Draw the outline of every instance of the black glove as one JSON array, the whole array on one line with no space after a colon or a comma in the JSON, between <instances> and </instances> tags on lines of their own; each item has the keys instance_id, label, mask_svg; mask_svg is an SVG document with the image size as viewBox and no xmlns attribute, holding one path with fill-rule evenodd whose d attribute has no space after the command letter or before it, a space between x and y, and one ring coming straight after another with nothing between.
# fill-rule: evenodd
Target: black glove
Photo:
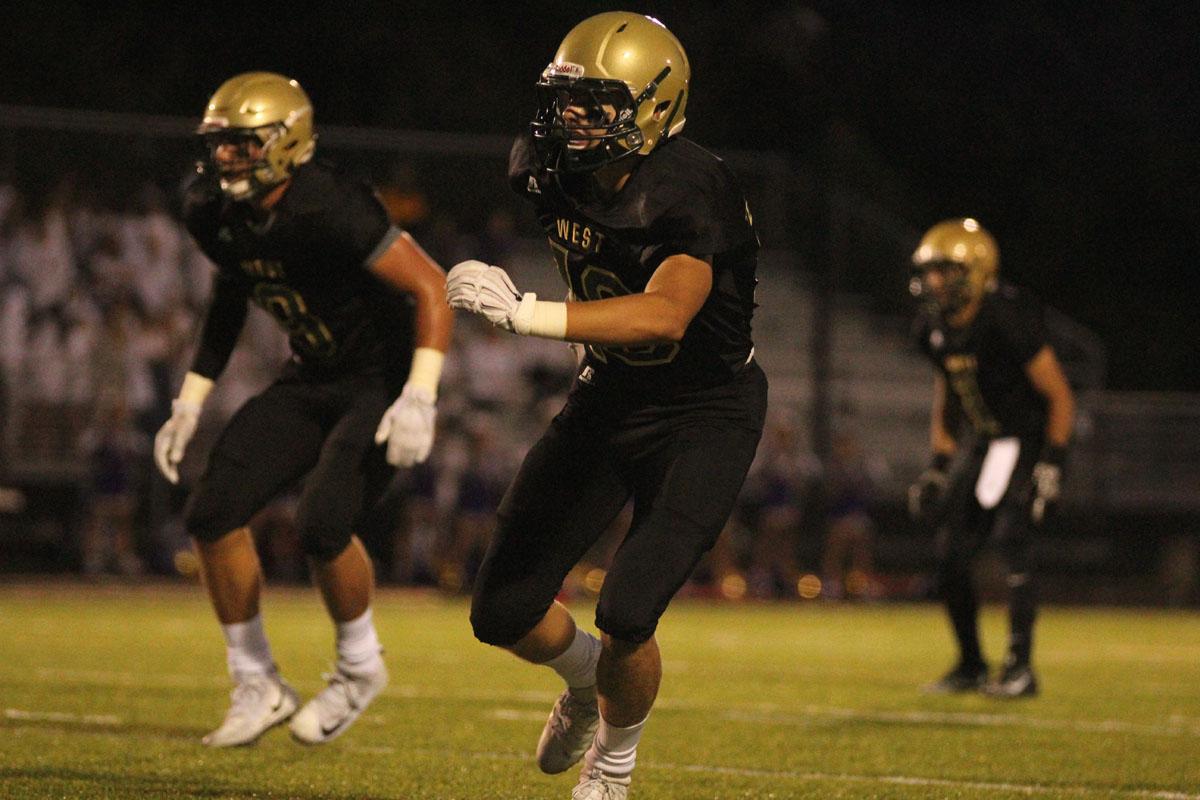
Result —
<instances>
[{"instance_id":1,"label":"black glove","mask_svg":"<svg viewBox=\"0 0 1200 800\"><path fill-rule=\"evenodd\" d=\"M941 453L934 455L929 467L922 472L915 483L910 486L908 492L908 511L911 518L918 521L926 519L941 499L949 483L948 468L951 456Z\"/></svg>"},{"instance_id":2,"label":"black glove","mask_svg":"<svg viewBox=\"0 0 1200 800\"><path fill-rule=\"evenodd\" d=\"M1066 453L1065 448L1047 444L1032 471L1033 497L1030 512L1032 520L1035 524L1040 524L1053 513L1060 495L1062 478L1062 469Z\"/></svg>"}]
</instances>

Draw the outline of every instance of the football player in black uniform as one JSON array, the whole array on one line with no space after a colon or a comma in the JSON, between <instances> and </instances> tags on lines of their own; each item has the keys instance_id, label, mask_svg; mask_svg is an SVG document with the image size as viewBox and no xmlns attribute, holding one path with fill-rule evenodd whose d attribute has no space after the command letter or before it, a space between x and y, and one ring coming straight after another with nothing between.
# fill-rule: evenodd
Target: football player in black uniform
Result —
<instances>
[{"instance_id":1,"label":"football player in black uniform","mask_svg":"<svg viewBox=\"0 0 1200 800\"><path fill-rule=\"evenodd\" d=\"M661 613L723 528L754 455L763 425L767 385L754 359L751 332L758 242L742 191L723 162L678 134L684 123L690 73L686 55L676 38L655 19L613 11L588 18L568 33L537 85L540 104L529 133L518 138L509 156L512 187L533 204L569 293L567 302L549 302L517 290L503 269L472 260L455 266L447 277L448 301L514 333L585 343L587 349L565 407L530 452L499 508L498 526L476 581L470 621L478 639L555 670L567 684L542 733L536 757L541 770L557 774L584 758L574 798L625 798L639 737L659 687L662 666L654 635ZM601 641L581 629L556 598L564 577L632 497L632 524L607 573L595 613Z\"/></svg>"},{"instance_id":2,"label":"football player in black uniform","mask_svg":"<svg viewBox=\"0 0 1200 800\"><path fill-rule=\"evenodd\" d=\"M912 293L924 302L917 327L920 347L936 367L931 428L932 462L909 492L910 512L937 530L940 562L939 584L960 652L959 664L927 690L938 692L984 691L999 697L1035 696L1039 689L1030 663L1036 604L1029 547L1059 495L1062 468L1073 423L1075 399L1045 332L1042 307L1026 294L998 281L999 250L993 238L972 218L943 221L926 232L913 256ZM990 684L978 638L977 623L978 600L970 571L975 557L989 539L995 540L1007 562L1010 599L1010 647L999 675Z\"/></svg>"},{"instance_id":3,"label":"football player in black uniform","mask_svg":"<svg viewBox=\"0 0 1200 800\"><path fill-rule=\"evenodd\" d=\"M249 744L270 727L290 718L293 736L313 745L341 734L386 683L387 676L371 615L372 565L353 530L391 477L390 465L408 465L425 460L433 441L437 387L453 317L444 300L444 273L407 234L393 228L370 187L313 158L315 144L310 100L296 82L274 73L254 72L231 77L210 99L199 131L209 154L184 194L185 225L217 268L213 296L192 368L155 443L156 464L171 483L198 421L204 399L229 359L252 301L273 315L288 332L293 356L278 380L240 409L222 433L189 500L185 524L195 543L203 579L226 638L228 667L235 682L230 710L222 725L203 739L211 747ZM278 676L258 610L262 571L247 523L270 499L306 475L296 516L300 538L336 630L337 664L326 688L298 711L296 693Z\"/></svg>"}]
</instances>

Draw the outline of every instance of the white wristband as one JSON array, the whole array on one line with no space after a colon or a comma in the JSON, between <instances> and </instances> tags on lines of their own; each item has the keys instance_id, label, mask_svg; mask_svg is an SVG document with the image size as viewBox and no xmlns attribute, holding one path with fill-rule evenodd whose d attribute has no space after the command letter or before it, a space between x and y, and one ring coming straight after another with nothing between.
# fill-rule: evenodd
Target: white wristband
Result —
<instances>
[{"instance_id":1,"label":"white wristband","mask_svg":"<svg viewBox=\"0 0 1200 800\"><path fill-rule=\"evenodd\" d=\"M539 301L536 294L530 292L523 295L517 311L512 318L514 332L523 335L529 335L544 338L562 340L566 338L567 328L567 304L562 302Z\"/></svg>"},{"instance_id":2,"label":"white wristband","mask_svg":"<svg viewBox=\"0 0 1200 800\"><path fill-rule=\"evenodd\" d=\"M189 405L193 405L198 408L202 406L213 387L213 380L193 372L189 371L185 377L177 397L180 402Z\"/></svg>"},{"instance_id":3,"label":"white wristband","mask_svg":"<svg viewBox=\"0 0 1200 800\"><path fill-rule=\"evenodd\" d=\"M436 399L438 387L445 357L444 353L433 348L427 347L417 347L413 352L407 383L423 387L430 391Z\"/></svg>"}]
</instances>

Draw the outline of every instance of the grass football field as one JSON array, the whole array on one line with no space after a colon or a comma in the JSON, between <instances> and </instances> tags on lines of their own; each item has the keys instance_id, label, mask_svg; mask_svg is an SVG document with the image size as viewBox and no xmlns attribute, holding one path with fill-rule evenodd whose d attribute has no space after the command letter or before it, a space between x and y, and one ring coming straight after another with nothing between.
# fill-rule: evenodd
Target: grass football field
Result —
<instances>
[{"instance_id":1,"label":"grass football field","mask_svg":"<svg viewBox=\"0 0 1200 800\"><path fill-rule=\"evenodd\" d=\"M658 633L665 659L662 692L641 744L631 797L637 800L696 798L1200 798L1200 613L1053 607L1042 611L1037 654L1044 695L1024 701L924 696L916 688L948 667L953 657L942 613L930 605L723 604L679 601L668 612ZM106 587L50 584L0 585L0 798L568 798L576 775L541 776L531 752L559 685L556 677L472 640L465 601L406 592L380 592L375 611L392 677L388 691L345 736L321 748L304 748L276 728L252 747L223 752L202 748L198 738L223 717L227 690L220 634L199 588L172 586ZM263 610L278 663L305 698L318 689L332 655L331 632L314 591L269 587ZM1000 655L1007 631L1002 609L992 607L983 618L989 656ZM591 607L580 605L576 616L591 624Z\"/></svg>"}]
</instances>

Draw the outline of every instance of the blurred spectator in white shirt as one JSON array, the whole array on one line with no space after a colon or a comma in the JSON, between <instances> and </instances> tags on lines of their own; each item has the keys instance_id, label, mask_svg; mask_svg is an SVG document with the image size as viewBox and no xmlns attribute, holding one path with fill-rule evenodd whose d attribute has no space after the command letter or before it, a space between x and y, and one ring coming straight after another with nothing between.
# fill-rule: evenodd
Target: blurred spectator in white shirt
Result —
<instances>
[{"instance_id":1,"label":"blurred spectator in white shirt","mask_svg":"<svg viewBox=\"0 0 1200 800\"><path fill-rule=\"evenodd\" d=\"M76 277L76 267L64 210L61 206L52 205L31 214L18 226L11 243L8 260L10 273L28 287L33 311L41 311L66 301Z\"/></svg>"}]
</instances>

